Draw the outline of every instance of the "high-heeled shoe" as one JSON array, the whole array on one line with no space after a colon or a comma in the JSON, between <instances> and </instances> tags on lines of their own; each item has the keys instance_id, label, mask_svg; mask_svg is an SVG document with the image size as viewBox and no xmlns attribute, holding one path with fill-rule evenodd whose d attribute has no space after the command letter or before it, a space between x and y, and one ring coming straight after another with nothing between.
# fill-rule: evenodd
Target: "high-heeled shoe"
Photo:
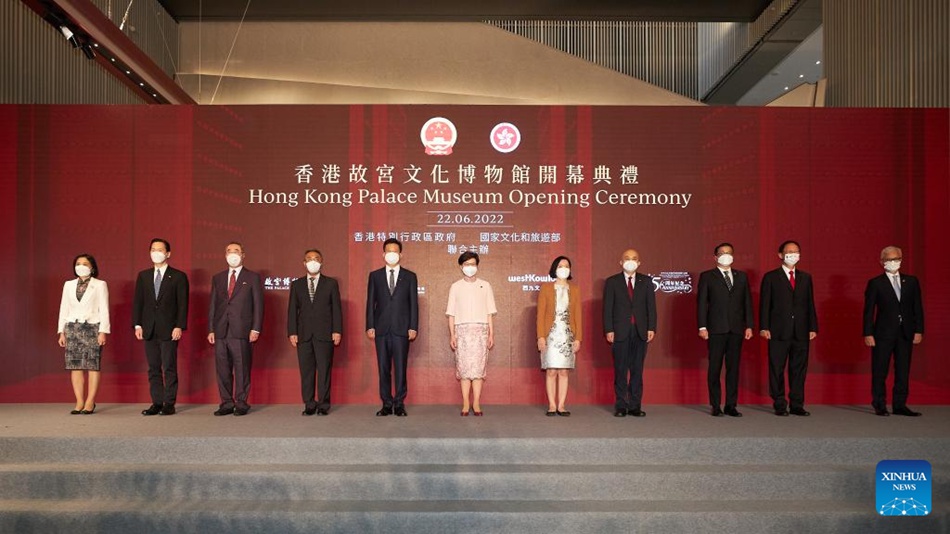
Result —
<instances>
[{"instance_id":1,"label":"high-heeled shoe","mask_svg":"<svg viewBox=\"0 0 950 534\"><path fill-rule=\"evenodd\" d=\"M485 414L481 411L475 411L473 412L474 416L479 417L483 416Z\"/></svg>"},{"instance_id":2,"label":"high-heeled shoe","mask_svg":"<svg viewBox=\"0 0 950 534\"><path fill-rule=\"evenodd\" d=\"M80 411L80 413L86 415L90 415L94 413L96 408L96 404L94 402L93 408L90 410L86 410L84 409Z\"/></svg>"},{"instance_id":3,"label":"high-heeled shoe","mask_svg":"<svg viewBox=\"0 0 950 534\"><path fill-rule=\"evenodd\" d=\"M465 417L469 416L470 413L469 410L463 410L460 412L460 416Z\"/></svg>"},{"instance_id":4,"label":"high-heeled shoe","mask_svg":"<svg viewBox=\"0 0 950 534\"><path fill-rule=\"evenodd\" d=\"M74 410L70 411L70 415L77 415L82 414L82 410L80 409L72 409Z\"/></svg>"}]
</instances>

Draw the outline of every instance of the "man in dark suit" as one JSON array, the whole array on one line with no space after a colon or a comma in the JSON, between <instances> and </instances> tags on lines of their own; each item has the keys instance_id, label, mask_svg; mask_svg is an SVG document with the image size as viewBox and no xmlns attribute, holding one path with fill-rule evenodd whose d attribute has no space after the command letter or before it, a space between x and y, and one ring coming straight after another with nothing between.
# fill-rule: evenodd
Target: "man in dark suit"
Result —
<instances>
[{"instance_id":1,"label":"man in dark suit","mask_svg":"<svg viewBox=\"0 0 950 534\"><path fill-rule=\"evenodd\" d=\"M148 377L150 389L151 406L142 411L143 415L172 415L176 413L175 405L177 397L177 353L178 343L187 325L189 283L185 273L169 266L167 262L171 255L171 247L167 240L155 237L150 244L150 258L154 267L142 271L137 275L132 311L132 321L136 339L143 340L148 364Z\"/></svg>"},{"instance_id":2,"label":"man in dark suit","mask_svg":"<svg viewBox=\"0 0 950 534\"><path fill-rule=\"evenodd\" d=\"M886 272L869 280L866 288L863 318L863 331L865 344L871 348L872 358L872 404L877 416L888 416L885 384L892 354L894 359L893 410L894 415L917 416L922 414L908 408L906 403L909 391L909 376L913 345L921 343L924 329L924 320L920 284L916 277L899 272L902 258L902 250L894 245L882 249L880 261Z\"/></svg>"},{"instance_id":3,"label":"man in dark suit","mask_svg":"<svg viewBox=\"0 0 950 534\"><path fill-rule=\"evenodd\" d=\"M394 413L398 416L407 416L404 401L407 394L406 370L408 359L409 344L416 338L418 329L418 310L417 277L414 273L400 266L402 243L393 237L384 242L385 267L371 272L368 279L366 314L366 336L375 342L379 373L379 384L382 407L375 415L386 416ZM393 390L393 374L395 374L395 394Z\"/></svg>"},{"instance_id":4,"label":"man in dark suit","mask_svg":"<svg viewBox=\"0 0 950 534\"><path fill-rule=\"evenodd\" d=\"M708 342L709 365L707 378L712 416L728 415L734 417L743 416L736 408L738 393L740 355L743 342L752 338L753 312L750 287L746 273L732 269L734 249L730 243L722 243L713 250L717 264L716 268L701 273L698 288L698 316L699 336ZM720 380L724 358L726 371L726 396L724 410L720 408L721 391Z\"/></svg>"},{"instance_id":5,"label":"man in dark suit","mask_svg":"<svg viewBox=\"0 0 950 534\"><path fill-rule=\"evenodd\" d=\"M781 267L765 274L761 283L760 306L760 335L768 340L769 370L769 388L776 416L786 416L790 413L799 416L811 415L804 408L804 393L810 343L818 334L818 323L814 300L812 279L810 275L796 268L800 255L800 245L794 241L786 241L778 248L778 256L782 262ZM789 391L787 402L785 396L785 371L787 365Z\"/></svg>"},{"instance_id":6,"label":"man in dark suit","mask_svg":"<svg viewBox=\"0 0 950 534\"><path fill-rule=\"evenodd\" d=\"M643 367L648 344L652 341L655 335L657 321L654 284L650 276L636 273L641 261L637 250L629 249L622 254L620 264L624 271L608 278L605 283L603 295L603 322L606 339L612 346L615 376L615 417L622 417L627 415L642 417L646 415L641 406L643 387Z\"/></svg>"},{"instance_id":7,"label":"man in dark suit","mask_svg":"<svg viewBox=\"0 0 950 534\"><path fill-rule=\"evenodd\" d=\"M220 400L219 409L214 412L215 416L233 415L238 416L246 415L250 408L247 402L251 378L252 344L258 340L262 328L264 304L262 283L259 275L243 267L245 252L241 243L231 241L226 248L226 258L229 268L212 277L209 313L209 327L208 342L214 346L216 374Z\"/></svg>"},{"instance_id":8,"label":"man in dark suit","mask_svg":"<svg viewBox=\"0 0 950 534\"><path fill-rule=\"evenodd\" d=\"M316 414L323 416L328 415L330 407L330 390L334 347L340 345L342 334L342 317L340 291L336 280L322 273L322 253L315 249L305 251L304 262L308 275L297 279L291 284L288 311L287 333L291 344L296 348L301 378L301 390L304 407L302 415L309 416ZM315 401L315 391L319 393L319 399ZM319 388L315 381L319 376Z\"/></svg>"}]
</instances>

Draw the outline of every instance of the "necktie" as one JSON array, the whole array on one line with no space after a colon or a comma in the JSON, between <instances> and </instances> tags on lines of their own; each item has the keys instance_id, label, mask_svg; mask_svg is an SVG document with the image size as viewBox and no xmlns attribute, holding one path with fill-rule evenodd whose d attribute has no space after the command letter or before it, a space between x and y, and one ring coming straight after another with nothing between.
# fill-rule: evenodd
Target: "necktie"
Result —
<instances>
[{"instance_id":1,"label":"necktie","mask_svg":"<svg viewBox=\"0 0 950 534\"><path fill-rule=\"evenodd\" d=\"M309 297L311 302L313 302L315 293L315 278L313 277L309 277Z\"/></svg>"},{"instance_id":2,"label":"necktie","mask_svg":"<svg viewBox=\"0 0 950 534\"><path fill-rule=\"evenodd\" d=\"M155 272L154 285L155 297L157 301L159 296L162 279L161 272L158 268Z\"/></svg>"},{"instance_id":3,"label":"necktie","mask_svg":"<svg viewBox=\"0 0 950 534\"><path fill-rule=\"evenodd\" d=\"M236 271L232 269L228 284L228 294L229 300L233 293L236 283Z\"/></svg>"},{"instance_id":4,"label":"necktie","mask_svg":"<svg viewBox=\"0 0 950 534\"><path fill-rule=\"evenodd\" d=\"M731 271L724 271L724 276L727 287L730 292L733 290L733 283L731 275Z\"/></svg>"},{"instance_id":5,"label":"necktie","mask_svg":"<svg viewBox=\"0 0 950 534\"><path fill-rule=\"evenodd\" d=\"M633 288L633 281L632 283L633 277L629 276L627 282L627 289L628 295L632 302L634 293ZM635 317L631 311L630 323L633 324L635 323Z\"/></svg>"},{"instance_id":6,"label":"necktie","mask_svg":"<svg viewBox=\"0 0 950 534\"><path fill-rule=\"evenodd\" d=\"M789 281L792 289L794 290L796 285L795 278L795 271L793 270L789 272Z\"/></svg>"},{"instance_id":7,"label":"necktie","mask_svg":"<svg viewBox=\"0 0 950 534\"><path fill-rule=\"evenodd\" d=\"M901 298L901 288L899 278L900 277L896 275L891 277L892 281L892 285L894 289L896 295L899 301Z\"/></svg>"},{"instance_id":8,"label":"necktie","mask_svg":"<svg viewBox=\"0 0 950 534\"><path fill-rule=\"evenodd\" d=\"M389 286L389 291L392 296L393 293L395 288L394 269L390 269L389 272L388 284Z\"/></svg>"}]
</instances>

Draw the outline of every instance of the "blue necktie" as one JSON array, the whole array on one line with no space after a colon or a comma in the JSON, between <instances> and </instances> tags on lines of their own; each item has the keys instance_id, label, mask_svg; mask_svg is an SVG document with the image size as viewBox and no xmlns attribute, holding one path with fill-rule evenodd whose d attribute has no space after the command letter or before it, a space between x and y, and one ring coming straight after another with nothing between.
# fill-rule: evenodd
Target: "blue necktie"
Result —
<instances>
[{"instance_id":1,"label":"blue necktie","mask_svg":"<svg viewBox=\"0 0 950 534\"><path fill-rule=\"evenodd\" d=\"M155 295L156 301L159 296L162 279L160 270L156 269L155 274L154 285Z\"/></svg>"}]
</instances>

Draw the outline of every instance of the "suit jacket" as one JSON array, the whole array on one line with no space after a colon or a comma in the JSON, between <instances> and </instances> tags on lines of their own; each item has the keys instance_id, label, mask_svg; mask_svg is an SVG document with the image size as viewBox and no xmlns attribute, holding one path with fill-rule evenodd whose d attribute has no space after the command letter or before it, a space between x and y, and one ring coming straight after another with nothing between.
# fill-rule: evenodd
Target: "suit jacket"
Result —
<instances>
[{"instance_id":1,"label":"suit jacket","mask_svg":"<svg viewBox=\"0 0 950 534\"><path fill-rule=\"evenodd\" d=\"M548 283L541 286L538 299L537 318L537 338L547 338L555 319L556 306L555 283ZM573 283L569 283L568 302L568 319L570 330L573 334L575 341L582 341L581 295L579 287Z\"/></svg>"},{"instance_id":2,"label":"suit jacket","mask_svg":"<svg viewBox=\"0 0 950 534\"><path fill-rule=\"evenodd\" d=\"M111 329L108 302L108 288L106 282L95 278L90 278L85 292L81 301L76 298L76 291L78 284L78 277L64 283L59 316L57 333L63 333L66 322L86 322L92 324L99 324L99 333L110 333Z\"/></svg>"},{"instance_id":3,"label":"suit jacket","mask_svg":"<svg viewBox=\"0 0 950 534\"><path fill-rule=\"evenodd\" d=\"M375 329L377 335L384 335L388 333L408 338L408 330L418 331L418 308L417 277L412 271L400 266L394 292L391 296L389 292L387 266L369 273L368 282L366 312L366 330Z\"/></svg>"},{"instance_id":4,"label":"suit jacket","mask_svg":"<svg viewBox=\"0 0 950 534\"><path fill-rule=\"evenodd\" d=\"M291 283L288 313L287 332L288 336L297 335L299 341L308 341L312 339L319 341L332 341L332 333L342 334L342 321L341 300L338 282L333 278L320 273L315 290L314 298L312 303L309 296L308 276L300 277Z\"/></svg>"},{"instance_id":5,"label":"suit jacket","mask_svg":"<svg viewBox=\"0 0 950 534\"><path fill-rule=\"evenodd\" d=\"M733 289L729 290L721 270L718 267L701 273L699 281L697 315L699 328L706 328L709 334L723 334L728 333L743 334L746 328L753 328L753 310L750 286L746 273L732 269Z\"/></svg>"},{"instance_id":6,"label":"suit jacket","mask_svg":"<svg viewBox=\"0 0 950 534\"><path fill-rule=\"evenodd\" d=\"M917 278L910 275L900 274L901 288L901 297L899 301L887 274L882 274L869 280L866 288L863 319L863 335L884 339L896 339L902 334L907 339L912 339L915 333L924 333L924 318L920 285Z\"/></svg>"},{"instance_id":7,"label":"suit jacket","mask_svg":"<svg viewBox=\"0 0 950 534\"><path fill-rule=\"evenodd\" d=\"M228 287L231 268L218 273L212 277L209 313L209 331L219 338L248 339L251 331L262 332L264 306L262 281L259 274L242 267L235 284L231 297L228 297Z\"/></svg>"},{"instance_id":8,"label":"suit jacket","mask_svg":"<svg viewBox=\"0 0 950 534\"><path fill-rule=\"evenodd\" d=\"M635 333L643 340L647 340L647 331L656 331L657 320L655 296L655 290L651 277L639 273L635 274L633 299L629 298L625 273L621 272L606 279L604 288L603 309L603 325L605 333L614 332L614 341L625 341L635 329ZM631 314L635 320L635 325L630 324Z\"/></svg>"},{"instance_id":9,"label":"suit jacket","mask_svg":"<svg viewBox=\"0 0 950 534\"><path fill-rule=\"evenodd\" d=\"M761 281L760 306L760 330L769 330L773 340L808 340L810 331L818 332L818 322L814 300L812 279L810 274L795 268L796 286L793 291L784 269L780 268L766 273Z\"/></svg>"},{"instance_id":10,"label":"suit jacket","mask_svg":"<svg viewBox=\"0 0 950 534\"><path fill-rule=\"evenodd\" d=\"M133 302L132 317L132 325L142 326L144 339L157 338L161 340L170 339L173 328L187 329L187 322L189 291L189 283L185 273L170 266L166 266L157 300L154 293L154 279L155 269L151 268L141 271L137 277Z\"/></svg>"}]
</instances>

